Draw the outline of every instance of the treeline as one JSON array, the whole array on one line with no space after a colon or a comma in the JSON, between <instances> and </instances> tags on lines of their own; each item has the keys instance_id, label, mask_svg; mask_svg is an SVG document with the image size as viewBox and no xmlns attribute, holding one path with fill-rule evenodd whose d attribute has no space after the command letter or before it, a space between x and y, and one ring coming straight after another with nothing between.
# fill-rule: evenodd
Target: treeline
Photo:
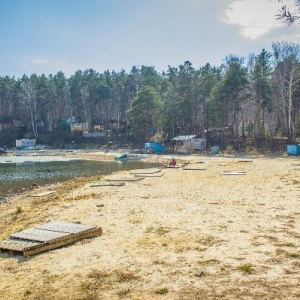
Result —
<instances>
[{"instance_id":1,"label":"treeline","mask_svg":"<svg viewBox=\"0 0 300 300\"><path fill-rule=\"evenodd\" d=\"M236 142L243 136L258 138L271 138L277 136L285 136L292 140L300 134L300 44L277 42L272 44L272 53L263 49L261 53L249 55L247 59L233 55L227 56L221 66L206 65L197 69L188 61L177 67L170 67L160 74L151 66L133 67L128 74L123 69L119 72L107 71L100 73L92 69L77 72L68 78L61 71L54 75L25 75L21 78L5 76L0 77L0 124L17 121L27 127L33 138L39 139L40 128L49 132L58 128L61 119L75 117L77 121L93 124L106 131L114 124L114 130L140 142L151 139L167 140L179 134L184 135L196 134L202 137L208 130L231 128Z\"/></svg>"}]
</instances>

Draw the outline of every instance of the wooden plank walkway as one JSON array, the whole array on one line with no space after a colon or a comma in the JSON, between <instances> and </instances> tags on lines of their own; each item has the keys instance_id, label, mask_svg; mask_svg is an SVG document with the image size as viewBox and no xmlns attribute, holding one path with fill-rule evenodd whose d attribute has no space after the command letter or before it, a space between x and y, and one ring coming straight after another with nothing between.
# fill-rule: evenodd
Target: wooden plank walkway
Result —
<instances>
[{"instance_id":1,"label":"wooden plank walkway","mask_svg":"<svg viewBox=\"0 0 300 300\"><path fill-rule=\"evenodd\" d=\"M196 171L199 170L197 171L207 170L207 168L202 168L195 166L186 166L188 167L184 167L183 170L189 170Z\"/></svg>"},{"instance_id":2,"label":"wooden plank walkway","mask_svg":"<svg viewBox=\"0 0 300 300\"><path fill-rule=\"evenodd\" d=\"M26 256L30 256L42 252L64 246L82 239L98 236L102 234L102 228L88 225L57 221L47 223L33 228L27 229L17 233L12 234L9 238L0 242L0 251L9 251L12 253L20 253Z\"/></svg>"},{"instance_id":3,"label":"wooden plank walkway","mask_svg":"<svg viewBox=\"0 0 300 300\"><path fill-rule=\"evenodd\" d=\"M151 174L153 173L145 174L146 173L142 174L134 174L135 177L161 177L165 174L162 172L158 172L160 173L155 173Z\"/></svg>"},{"instance_id":4,"label":"wooden plank walkway","mask_svg":"<svg viewBox=\"0 0 300 300\"><path fill-rule=\"evenodd\" d=\"M163 170L155 169L139 169L137 170L131 171L130 174L152 174L159 173Z\"/></svg>"},{"instance_id":5,"label":"wooden plank walkway","mask_svg":"<svg viewBox=\"0 0 300 300\"><path fill-rule=\"evenodd\" d=\"M185 165L165 165L165 168L173 168L178 169L176 168L181 168Z\"/></svg>"},{"instance_id":6,"label":"wooden plank walkway","mask_svg":"<svg viewBox=\"0 0 300 300\"><path fill-rule=\"evenodd\" d=\"M123 182L106 182L108 183L102 182L104 183L95 183L90 185L90 187L94 187L109 186L117 186L115 187L125 186L125 183Z\"/></svg>"},{"instance_id":7,"label":"wooden plank walkway","mask_svg":"<svg viewBox=\"0 0 300 300\"><path fill-rule=\"evenodd\" d=\"M32 194L31 197L41 197L49 195L56 192L57 191L51 190L53 191L47 191L40 193L36 194Z\"/></svg>"},{"instance_id":8,"label":"wooden plank walkway","mask_svg":"<svg viewBox=\"0 0 300 300\"><path fill-rule=\"evenodd\" d=\"M224 170L223 173L232 173L230 174L235 173L239 173L246 174L246 171L238 170Z\"/></svg>"},{"instance_id":9,"label":"wooden plank walkway","mask_svg":"<svg viewBox=\"0 0 300 300\"><path fill-rule=\"evenodd\" d=\"M246 172L240 171L226 171L228 172L224 171L226 172L220 173L220 175L246 175Z\"/></svg>"},{"instance_id":10,"label":"wooden plank walkway","mask_svg":"<svg viewBox=\"0 0 300 300\"><path fill-rule=\"evenodd\" d=\"M111 181L129 181L127 182L134 181L138 181L142 179L144 179L144 177L137 177L131 176L133 177L117 177L105 179L110 182Z\"/></svg>"}]
</instances>

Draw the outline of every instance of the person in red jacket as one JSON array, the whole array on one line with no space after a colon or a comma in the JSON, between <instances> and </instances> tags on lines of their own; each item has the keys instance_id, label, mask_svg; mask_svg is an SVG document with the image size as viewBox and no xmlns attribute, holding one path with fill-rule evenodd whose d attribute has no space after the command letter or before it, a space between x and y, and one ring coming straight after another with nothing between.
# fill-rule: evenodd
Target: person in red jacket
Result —
<instances>
[{"instance_id":1,"label":"person in red jacket","mask_svg":"<svg viewBox=\"0 0 300 300\"><path fill-rule=\"evenodd\" d=\"M169 164L169 166L175 166L176 165L176 161L173 157Z\"/></svg>"}]
</instances>

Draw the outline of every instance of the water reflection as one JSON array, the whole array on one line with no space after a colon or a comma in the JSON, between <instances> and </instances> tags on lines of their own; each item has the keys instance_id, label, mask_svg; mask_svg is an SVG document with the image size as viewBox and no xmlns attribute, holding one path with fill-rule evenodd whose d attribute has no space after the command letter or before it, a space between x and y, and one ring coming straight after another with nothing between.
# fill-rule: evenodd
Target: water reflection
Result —
<instances>
[{"instance_id":1,"label":"water reflection","mask_svg":"<svg viewBox=\"0 0 300 300\"><path fill-rule=\"evenodd\" d=\"M13 163L7 162L4 164L0 164L0 183L1 187L0 192L0 199L23 191L29 189L34 185L43 185L60 182L72 178L80 176L85 177L95 175L103 175L122 170L130 170L140 168L158 167L158 164L148 163L137 161L120 163L115 161L104 162L98 161L72 160L69 161L34 162L32 161L17 162Z\"/></svg>"}]
</instances>

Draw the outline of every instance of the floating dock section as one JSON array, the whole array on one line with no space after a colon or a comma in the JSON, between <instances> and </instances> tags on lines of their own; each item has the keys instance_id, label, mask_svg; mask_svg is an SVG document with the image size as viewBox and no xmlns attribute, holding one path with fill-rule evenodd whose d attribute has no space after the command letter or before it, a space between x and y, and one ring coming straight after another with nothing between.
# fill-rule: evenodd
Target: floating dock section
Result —
<instances>
[{"instance_id":1,"label":"floating dock section","mask_svg":"<svg viewBox=\"0 0 300 300\"><path fill-rule=\"evenodd\" d=\"M42 252L64 246L68 244L73 243L86 238L90 238L98 236L102 234L102 228L98 227L74 223L63 222L59 221L51 222L13 234L7 239L0 242L0 251L8 251L15 254L22 254L25 256L30 256Z\"/></svg>"}]
</instances>

